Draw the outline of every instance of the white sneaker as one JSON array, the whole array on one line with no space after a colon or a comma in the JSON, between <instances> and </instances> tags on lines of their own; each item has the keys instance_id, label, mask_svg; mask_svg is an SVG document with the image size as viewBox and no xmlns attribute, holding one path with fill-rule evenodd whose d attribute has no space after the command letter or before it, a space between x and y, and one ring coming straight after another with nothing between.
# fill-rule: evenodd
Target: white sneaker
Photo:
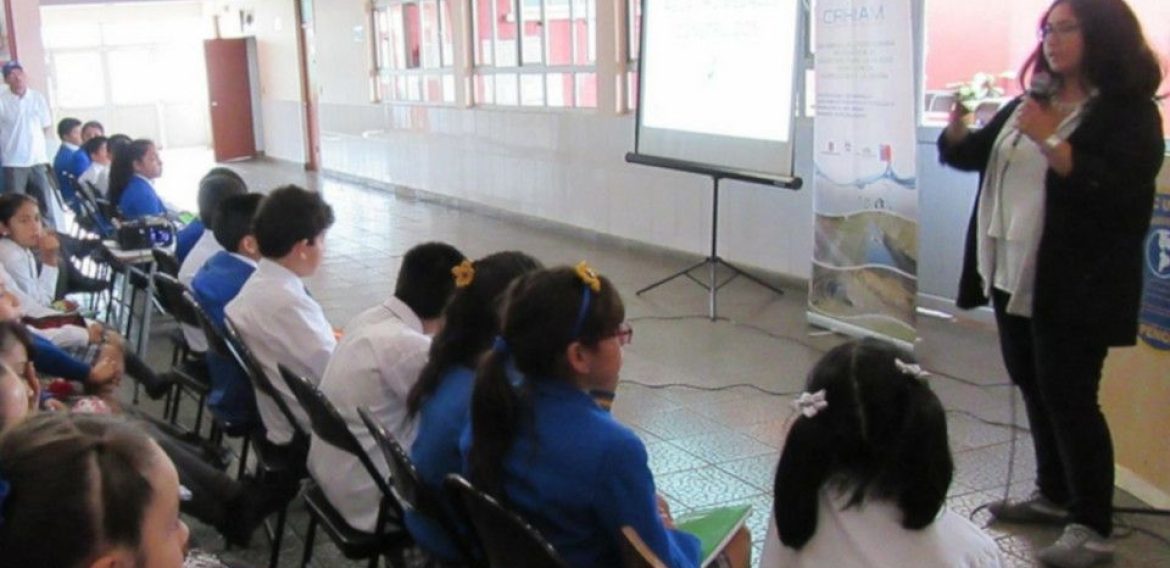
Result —
<instances>
[{"instance_id":1,"label":"white sneaker","mask_svg":"<svg viewBox=\"0 0 1170 568\"><path fill-rule=\"evenodd\" d=\"M1054 544L1043 549L1037 554L1037 558L1044 564L1061 568L1086 568L1097 565L1111 563L1114 556L1115 548L1108 538L1101 535L1089 527L1074 523L1066 526L1062 535Z\"/></svg>"}]
</instances>

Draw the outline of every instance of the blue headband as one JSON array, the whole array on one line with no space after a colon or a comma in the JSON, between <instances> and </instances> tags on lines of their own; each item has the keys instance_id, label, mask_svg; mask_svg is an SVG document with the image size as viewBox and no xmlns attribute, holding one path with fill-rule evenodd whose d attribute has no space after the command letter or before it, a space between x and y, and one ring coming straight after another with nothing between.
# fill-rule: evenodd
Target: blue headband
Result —
<instances>
[{"instance_id":1,"label":"blue headband","mask_svg":"<svg viewBox=\"0 0 1170 568\"><path fill-rule=\"evenodd\" d=\"M589 285L582 285L583 295L579 310L571 334L571 341L579 338L584 324L590 308L592 296Z\"/></svg>"}]
</instances>

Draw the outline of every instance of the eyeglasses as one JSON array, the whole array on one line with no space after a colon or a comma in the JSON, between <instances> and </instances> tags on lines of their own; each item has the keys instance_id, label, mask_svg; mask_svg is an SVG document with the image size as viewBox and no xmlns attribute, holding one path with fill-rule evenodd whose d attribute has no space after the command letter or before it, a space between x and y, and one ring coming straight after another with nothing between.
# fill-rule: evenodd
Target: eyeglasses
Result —
<instances>
[{"instance_id":1,"label":"eyeglasses","mask_svg":"<svg viewBox=\"0 0 1170 568\"><path fill-rule=\"evenodd\" d=\"M1080 31L1081 27L1078 23L1065 22L1054 25L1052 24L1044 24L1038 32L1039 39L1046 40L1053 36L1064 37L1071 35Z\"/></svg>"},{"instance_id":2,"label":"eyeglasses","mask_svg":"<svg viewBox=\"0 0 1170 568\"><path fill-rule=\"evenodd\" d=\"M622 322L619 326L616 332L608 337L615 337L619 340L619 345L624 347L632 342L633 334L632 326L627 322Z\"/></svg>"}]
</instances>

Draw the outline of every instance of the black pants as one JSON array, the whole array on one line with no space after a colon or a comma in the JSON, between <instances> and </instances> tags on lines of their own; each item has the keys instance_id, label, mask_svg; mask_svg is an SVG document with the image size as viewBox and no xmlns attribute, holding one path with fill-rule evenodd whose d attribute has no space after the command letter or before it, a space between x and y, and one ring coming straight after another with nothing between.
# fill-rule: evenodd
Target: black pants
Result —
<instances>
[{"instance_id":1,"label":"black pants","mask_svg":"<svg viewBox=\"0 0 1170 568\"><path fill-rule=\"evenodd\" d=\"M1114 456L1109 427L1097 401L1101 372L1108 346L1088 330L1041 324L1034 319L1007 314L1005 308L1011 296L999 290L993 290L993 299L1002 354L1010 377L1021 391L1031 427L1037 462L1037 487L1044 496L1069 508L1072 522L1085 525L1108 537L1112 529L1112 502L1114 483Z\"/></svg>"}]
</instances>

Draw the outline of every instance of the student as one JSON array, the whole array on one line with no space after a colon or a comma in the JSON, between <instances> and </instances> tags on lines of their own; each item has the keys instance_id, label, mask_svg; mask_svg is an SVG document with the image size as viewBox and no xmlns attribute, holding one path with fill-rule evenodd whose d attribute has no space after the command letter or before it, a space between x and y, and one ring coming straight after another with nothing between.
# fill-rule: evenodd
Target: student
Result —
<instances>
[{"instance_id":1,"label":"student","mask_svg":"<svg viewBox=\"0 0 1170 568\"><path fill-rule=\"evenodd\" d=\"M155 215L166 215L167 209L153 186L153 181L161 176L163 165L153 141L144 139L132 141L125 149L115 152L110 174L110 201L118 206L124 218L128 220Z\"/></svg>"},{"instance_id":2,"label":"student","mask_svg":"<svg viewBox=\"0 0 1170 568\"><path fill-rule=\"evenodd\" d=\"M471 428L461 442L465 471L473 484L508 503L541 532L572 567L621 566L619 543L622 526L631 526L662 561L675 568L699 566L699 543L697 537L672 529L673 521L656 494L645 447L638 436L595 402L590 391L613 392L617 386L623 347L633 335L624 321L624 306L612 284L582 263L577 266L531 272L517 279L507 294L500 335L479 367L471 402ZM732 566L747 566L751 540L744 529L722 553Z\"/></svg>"},{"instance_id":3,"label":"student","mask_svg":"<svg viewBox=\"0 0 1170 568\"><path fill-rule=\"evenodd\" d=\"M80 148L90 158L90 165L82 173L78 179L79 183L88 183L98 190L95 197L107 197L109 185L109 172L111 161L111 155L109 151L108 139L103 136L96 136L85 141Z\"/></svg>"},{"instance_id":4,"label":"student","mask_svg":"<svg viewBox=\"0 0 1170 568\"><path fill-rule=\"evenodd\" d=\"M431 337L440 327L442 310L454 288L451 270L464 260L463 254L449 244L433 242L415 246L406 253L399 271L394 294L379 305L365 311L349 322L320 382L319 389L341 412L349 427L368 454L377 455L377 444L355 410L365 405L403 446L408 447L414 438L415 423L407 415L407 396L426 360ZM314 434L308 456L308 469L329 500L352 528L375 533L380 499L378 487L357 458L325 442Z\"/></svg>"},{"instance_id":5,"label":"student","mask_svg":"<svg viewBox=\"0 0 1170 568\"><path fill-rule=\"evenodd\" d=\"M337 342L332 328L321 307L309 294L301 279L313 275L319 267L324 255L326 231L334 221L332 209L318 193L290 185L274 189L261 203L253 223L254 234L262 257L255 272L225 309L226 315L230 318L303 429L309 431L308 417L282 379L277 368L278 362L315 383L319 383ZM294 430L267 394L256 391L257 405L269 442L284 447L293 441Z\"/></svg>"},{"instance_id":6,"label":"student","mask_svg":"<svg viewBox=\"0 0 1170 568\"><path fill-rule=\"evenodd\" d=\"M246 184L241 176L229 168L223 167L215 167L208 171L200 181L197 200L199 214L197 218L185 226L177 233L175 254L180 263L184 264L180 271L179 279L187 284L209 256L222 249L217 246L212 232L214 221L213 217L221 200L228 196L249 191ZM201 251L188 268L186 259L193 250Z\"/></svg>"},{"instance_id":7,"label":"student","mask_svg":"<svg viewBox=\"0 0 1170 568\"><path fill-rule=\"evenodd\" d=\"M181 263L177 278L183 284L189 288L197 272L211 256L224 250L217 241L212 230L215 214L222 200L229 196L247 193L247 188L238 175L228 175L216 172L231 171L224 168L215 168L200 180L198 196L199 218L180 231L176 237L176 256ZM183 325L181 329L189 347L194 353L201 354L207 350L206 338L200 328L193 326ZM186 253L180 252L183 247L188 248ZM198 232L193 234L192 227Z\"/></svg>"},{"instance_id":8,"label":"student","mask_svg":"<svg viewBox=\"0 0 1170 568\"><path fill-rule=\"evenodd\" d=\"M93 120L83 123L81 130L81 138L83 143L88 141L93 138L98 137L104 137L104 126L99 121Z\"/></svg>"},{"instance_id":9,"label":"student","mask_svg":"<svg viewBox=\"0 0 1170 568\"><path fill-rule=\"evenodd\" d=\"M183 511L215 527L233 544L245 546L262 519L275 509L281 499L288 500L288 491L278 487L263 485L251 479L238 482L202 459L200 449L180 439L180 432L169 425L145 416L126 413L129 419L154 439L177 466L183 485L191 490L191 498L183 503ZM33 362L42 360L38 348L34 348L29 336L22 327L12 322L1 322L0 327L0 366L15 370L12 374L0 373L0 434L42 411L54 411L120 414L117 404L91 403L96 397L77 397L66 402L42 397L37 372L43 370Z\"/></svg>"},{"instance_id":10,"label":"student","mask_svg":"<svg viewBox=\"0 0 1170 568\"><path fill-rule=\"evenodd\" d=\"M203 266L192 280L191 287L196 300L216 326L223 328L225 307L237 295L256 268L260 255L256 240L251 231L252 220L263 196L259 194L251 193L227 197L221 202L215 218L214 235L216 240L224 249L214 254ZM259 419L251 383L247 376L234 360L228 360L210 351L206 355L212 386L208 401L209 408L217 417L231 424L243 424L256 423Z\"/></svg>"},{"instance_id":11,"label":"student","mask_svg":"<svg viewBox=\"0 0 1170 568\"><path fill-rule=\"evenodd\" d=\"M53 169L59 190L65 201L74 211L78 210L76 203L76 193L72 182L85 170L75 171L74 161L82 143L81 128L82 124L80 120L68 116L57 123L57 133L61 143L53 162ZM83 155L84 165L88 168L88 156Z\"/></svg>"},{"instance_id":12,"label":"student","mask_svg":"<svg viewBox=\"0 0 1170 568\"><path fill-rule=\"evenodd\" d=\"M0 196L0 262L10 279L9 283L37 307L48 311L55 300L59 274L58 265L61 260L59 240L54 233L44 228L38 204L34 198L25 194L10 193ZM26 309L32 308L26 303Z\"/></svg>"},{"instance_id":13,"label":"student","mask_svg":"<svg viewBox=\"0 0 1170 568\"><path fill-rule=\"evenodd\" d=\"M446 475L461 472L459 437L469 422L469 409L476 364L483 353L491 347L493 337L499 333L499 300L510 283L522 274L541 268L540 262L523 253L510 251L495 253L473 262L465 261L453 271L456 289L443 313L444 324L431 343L428 359L407 397L407 420L417 421L416 438L410 448L411 458L423 481L439 492ZM406 525L418 545L429 554L447 562L461 561L459 551L447 538L442 528L411 511L406 511Z\"/></svg>"},{"instance_id":14,"label":"student","mask_svg":"<svg viewBox=\"0 0 1170 568\"><path fill-rule=\"evenodd\" d=\"M995 568L1001 566L997 545L968 520L944 508L954 469L948 442L945 410L911 356L890 344L873 338L850 341L829 351L811 371L805 392L796 402L798 413L788 433L775 478L774 514L760 563L761 568L831 566L853 567L932 566Z\"/></svg>"}]
</instances>

